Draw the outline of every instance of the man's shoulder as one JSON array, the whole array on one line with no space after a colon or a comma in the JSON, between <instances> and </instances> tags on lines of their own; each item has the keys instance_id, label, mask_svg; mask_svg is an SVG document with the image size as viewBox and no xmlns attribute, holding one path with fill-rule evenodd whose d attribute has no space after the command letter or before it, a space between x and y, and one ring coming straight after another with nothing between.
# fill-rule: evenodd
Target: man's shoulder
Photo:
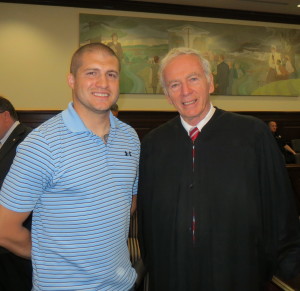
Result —
<instances>
[{"instance_id":1,"label":"man's shoulder","mask_svg":"<svg viewBox=\"0 0 300 291\"><path fill-rule=\"evenodd\" d=\"M159 139L159 140L170 135L173 135L173 132L178 130L182 126L179 115L177 115L177 116L171 119L164 123L153 129L148 133L146 135L144 139L146 140L153 139Z\"/></svg>"},{"instance_id":2,"label":"man's shoulder","mask_svg":"<svg viewBox=\"0 0 300 291\"><path fill-rule=\"evenodd\" d=\"M13 132L15 134L25 135L25 136L31 132L32 130L32 128L23 123L22 123L18 124L18 125Z\"/></svg>"},{"instance_id":3,"label":"man's shoulder","mask_svg":"<svg viewBox=\"0 0 300 291\"><path fill-rule=\"evenodd\" d=\"M270 136L270 131L267 126L265 122L257 117L246 114L226 111L218 109L216 112L216 116L214 116L212 123L209 128L217 131L221 131L225 132L230 133L234 136L239 136L243 138L246 136L254 138L262 138L262 136Z\"/></svg>"},{"instance_id":4,"label":"man's shoulder","mask_svg":"<svg viewBox=\"0 0 300 291\"><path fill-rule=\"evenodd\" d=\"M129 138L136 141L138 143L140 143L140 141L137 133L135 129L130 125L124 122L117 118L116 119L117 128L124 134Z\"/></svg>"},{"instance_id":5,"label":"man's shoulder","mask_svg":"<svg viewBox=\"0 0 300 291\"><path fill-rule=\"evenodd\" d=\"M217 120L219 117L221 121L224 122L228 122L232 123L249 125L251 124L260 125L264 125L264 122L260 119L251 115L247 114L237 113L239 112L233 112L227 111L220 109L217 108L216 111L216 115L215 113Z\"/></svg>"},{"instance_id":6,"label":"man's shoulder","mask_svg":"<svg viewBox=\"0 0 300 291\"><path fill-rule=\"evenodd\" d=\"M115 121L118 127L123 130L131 130L135 131L133 127L127 123L121 120L116 117L114 117L115 119Z\"/></svg>"},{"instance_id":7,"label":"man's shoulder","mask_svg":"<svg viewBox=\"0 0 300 291\"><path fill-rule=\"evenodd\" d=\"M24 140L32 130L32 128L31 128L26 125L22 123L19 123L10 134L7 140L7 143L15 146L17 146L20 142Z\"/></svg>"},{"instance_id":8,"label":"man's shoulder","mask_svg":"<svg viewBox=\"0 0 300 291\"><path fill-rule=\"evenodd\" d=\"M63 123L62 112L61 112L47 120L40 125L35 129L35 131L48 132L54 131L59 126Z\"/></svg>"},{"instance_id":9,"label":"man's shoulder","mask_svg":"<svg viewBox=\"0 0 300 291\"><path fill-rule=\"evenodd\" d=\"M53 141L57 140L57 135L60 135L62 131L61 128L65 127L61 113L59 113L44 122L37 127L32 130L28 135L27 139L25 139L30 141L35 140L35 143L36 142L44 140L49 140L50 142L51 138Z\"/></svg>"}]
</instances>

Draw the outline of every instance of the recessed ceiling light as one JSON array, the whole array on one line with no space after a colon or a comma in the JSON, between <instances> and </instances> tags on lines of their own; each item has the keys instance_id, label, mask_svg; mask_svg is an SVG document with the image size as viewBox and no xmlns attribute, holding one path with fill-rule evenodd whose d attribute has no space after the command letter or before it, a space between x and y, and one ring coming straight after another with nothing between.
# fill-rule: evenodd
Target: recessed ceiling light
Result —
<instances>
[{"instance_id":1,"label":"recessed ceiling light","mask_svg":"<svg viewBox=\"0 0 300 291\"><path fill-rule=\"evenodd\" d=\"M300 4L298 4L297 7L300 8Z\"/></svg>"}]
</instances>

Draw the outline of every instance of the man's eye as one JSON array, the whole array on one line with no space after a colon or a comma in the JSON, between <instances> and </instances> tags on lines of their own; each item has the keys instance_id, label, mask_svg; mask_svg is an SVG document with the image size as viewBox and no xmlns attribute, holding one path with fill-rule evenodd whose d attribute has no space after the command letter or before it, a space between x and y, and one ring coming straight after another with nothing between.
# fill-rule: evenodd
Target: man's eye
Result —
<instances>
[{"instance_id":1,"label":"man's eye","mask_svg":"<svg viewBox=\"0 0 300 291\"><path fill-rule=\"evenodd\" d=\"M198 81L200 79L197 77L192 77L191 76L190 81Z\"/></svg>"},{"instance_id":2,"label":"man's eye","mask_svg":"<svg viewBox=\"0 0 300 291\"><path fill-rule=\"evenodd\" d=\"M118 74L114 73L108 73L108 77L115 79L119 78L118 77Z\"/></svg>"},{"instance_id":3,"label":"man's eye","mask_svg":"<svg viewBox=\"0 0 300 291\"><path fill-rule=\"evenodd\" d=\"M94 76L96 73L93 71L89 72L87 72L87 75L92 76Z\"/></svg>"},{"instance_id":4,"label":"man's eye","mask_svg":"<svg viewBox=\"0 0 300 291\"><path fill-rule=\"evenodd\" d=\"M179 83L174 83L170 85L171 90L172 89L176 89L175 88L179 87Z\"/></svg>"}]
</instances>

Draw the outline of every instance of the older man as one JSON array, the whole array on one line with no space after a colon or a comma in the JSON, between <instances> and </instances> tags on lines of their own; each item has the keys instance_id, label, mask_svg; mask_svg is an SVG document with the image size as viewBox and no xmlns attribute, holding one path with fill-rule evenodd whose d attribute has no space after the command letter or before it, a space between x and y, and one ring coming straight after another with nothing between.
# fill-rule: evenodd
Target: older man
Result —
<instances>
[{"instance_id":1,"label":"older man","mask_svg":"<svg viewBox=\"0 0 300 291\"><path fill-rule=\"evenodd\" d=\"M13 106L9 100L5 98L0 96L0 189L6 175L9 170L15 156L17 147L24 139L28 134L32 129L26 126L26 125L19 122L17 114Z\"/></svg>"},{"instance_id":2,"label":"older man","mask_svg":"<svg viewBox=\"0 0 300 291\"><path fill-rule=\"evenodd\" d=\"M160 70L162 85L168 100L180 112L178 116L151 132L143 139L141 155L138 209L140 228L140 240L143 259L150 274L150 291L208 291L254 291L263 290L266 281L276 274L287 280L300 273L300 230L291 189L282 158L273 137L265 124L257 119L232 113L213 107L210 100L210 93L214 91L213 79L208 62L195 50L187 48L178 48L170 51L162 61Z\"/></svg>"},{"instance_id":3,"label":"older man","mask_svg":"<svg viewBox=\"0 0 300 291\"><path fill-rule=\"evenodd\" d=\"M16 152L17 146L21 143L31 130L32 129L18 121L18 117L15 108L9 100L0 96L0 188L13 162ZM1 276L0 285L0 290L15 291L27 291L31 290L32 284L32 272L31 261L15 255L6 249L0 247L0 272ZM25 223L26 227L30 229L31 225L31 215Z\"/></svg>"}]
</instances>

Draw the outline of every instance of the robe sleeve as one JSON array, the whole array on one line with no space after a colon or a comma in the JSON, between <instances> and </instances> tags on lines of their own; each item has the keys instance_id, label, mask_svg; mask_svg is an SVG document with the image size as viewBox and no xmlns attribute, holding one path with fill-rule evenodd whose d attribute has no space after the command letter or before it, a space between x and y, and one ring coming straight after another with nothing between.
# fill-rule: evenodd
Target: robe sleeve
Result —
<instances>
[{"instance_id":1,"label":"robe sleeve","mask_svg":"<svg viewBox=\"0 0 300 291\"><path fill-rule=\"evenodd\" d=\"M149 221L149 214L151 213L150 206L151 205L150 200L149 194L151 193L151 168L152 168L150 148L149 143L147 143L148 138L146 136L142 142L141 149L140 162L139 173L138 196L137 204L138 220L138 236L142 259L147 268L147 260L149 256L147 253L147 249L146 242L148 242L147 236L150 236L151 226L145 225L146 221L144 218L145 217L145 213L147 210L147 217L148 217L147 221Z\"/></svg>"},{"instance_id":2,"label":"robe sleeve","mask_svg":"<svg viewBox=\"0 0 300 291\"><path fill-rule=\"evenodd\" d=\"M284 280L288 280L300 273L300 226L296 208L296 204L288 174L284 163L284 159L273 137L266 127L261 134L261 141L258 146L260 159L260 165L259 172L261 185L260 190L263 232L265 239L265 244L266 252L270 255L270 259L274 262L274 274Z\"/></svg>"}]
</instances>

